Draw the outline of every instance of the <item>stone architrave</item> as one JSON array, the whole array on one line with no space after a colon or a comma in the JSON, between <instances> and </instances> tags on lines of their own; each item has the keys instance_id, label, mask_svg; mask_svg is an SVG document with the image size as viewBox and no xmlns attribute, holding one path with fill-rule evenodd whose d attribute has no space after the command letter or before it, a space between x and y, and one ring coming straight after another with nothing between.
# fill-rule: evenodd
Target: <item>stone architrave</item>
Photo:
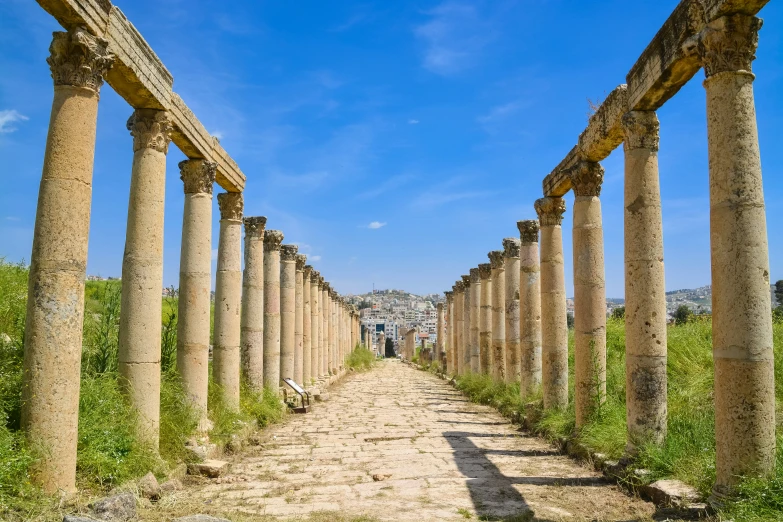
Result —
<instances>
[{"instance_id":1,"label":"stone architrave","mask_svg":"<svg viewBox=\"0 0 783 522\"><path fill-rule=\"evenodd\" d=\"M478 267L470 269L471 292L470 293L470 322L469 345L470 367L471 371L476 374L481 373L480 354L480 339L481 295L481 280Z\"/></svg>"},{"instance_id":2,"label":"stone architrave","mask_svg":"<svg viewBox=\"0 0 783 522\"><path fill-rule=\"evenodd\" d=\"M504 252L500 250L488 252L491 269L491 279L492 309L491 330L492 334L491 345L492 376L496 380L505 382L505 345L506 341L505 328L505 281Z\"/></svg>"},{"instance_id":3,"label":"stone architrave","mask_svg":"<svg viewBox=\"0 0 783 522\"><path fill-rule=\"evenodd\" d=\"M492 291L491 266L488 262L478 265L481 289L479 317L479 340L480 372L487 375L493 375L494 370L492 360Z\"/></svg>"},{"instance_id":4,"label":"stone architrave","mask_svg":"<svg viewBox=\"0 0 783 522\"><path fill-rule=\"evenodd\" d=\"M517 223L520 234L520 269L519 273L520 281L519 285L520 305L520 392L523 399L533 394L540 388L542 376L541 313L541 295L539 249L538 237L539 225L538 220L524 220Z\"/></svg>"},{"instance_id":5,"label":"stone architrave","mask_svg":"<svg viewBox=\"0 0 783 522\"><path fill-rule=\"evenodd\" d=\"M445 371L445 343L446 339L445 326L445 303L439 302L436 307L437 316L436 323L436 343L434 351L434 359Z\"/></svg>"},{"instance_id":6,"label":"stone architrave","mask_svg":"<svg viewBox=\"0 0 783 522\"><path fill-rule=\"evenodd\" d=\"M576 428L583 426L598 406L605 401L606 389L606 309L603 236L601 206L599 198L604 171L599 163L583 161L571 171L571 180L575 196L573 214L573 267L574 278L575 398Z\"/></svg>"},{"instance_id":7,"label":"stone architrave","mask_svg":"<svg viewBox=\"0 0 783 522\"><path fill-rule=\"evenodd\" d=\"M463 330L462 334L461 361L463 374L472 372L471 361L470 343L471 333L471 289L471 279L470 275L462 275L463 285L464 289L463 296ZM474 290L479 291L478 286Z\"/></svg>"},{"instance_id":8,"label":"stone architrave","mask_svg":"<svg viewBox=\"0 0 783 522\"><path fill-rule=\"evenodd\" d=\"M207 428L207 410L209 346L210 342L212 193L216 172L216 164L202 159L192 159L180 162L181 179L184 183L185 199L181 250L177 332L177 367L186 395L201 417L200 428L204 432Z\"/></svg>"},{"instance_id":9,"label":"stone architrave","mask_svg":"<svg viewBox=\"0 0 783 522\"><path fill-rule=\"evenodd\" d=\"M295 269L295 306L294 329L294 365L293 378L296 383L303 383L304 369L304 269L306 262L306 256L302 254L298 254L296 258Z\"/></svg>"},{"instance_id":10,"label":"stone architrave","mask_svg":"<svg viewBox=\"0 0 783 522\"><path fill-rule=\"evenodd\" d=\"M658 168L659 124L655 111L630 111L623 116L625 166L624 203L626 373L626 410L628 449L632 455L640 445L650 442L660 444L664 441L667 425L667 314L665 292L661 200Z\"/></svg>"},{"instance_id":11,"label":"stone architrave","mask_svg":"<svg viewBox=\"0 0 783 522\"><path fill-rule=\"evenodd\" d=\"M132 406L138 413L140 435L157 449L159 440L160 410L161 336L163 269L163 238L166 158L172 125L167 112L153 109L136 109L126 124L133 138L133 159L125 245L122 269L121 311L119 329L118 357L121 382Z\"/></svg>"},{"instance_id":12,"label":"stone architrave","mask_svg":"<svg viewBox=\"0 0 783 522\"><path fill-rule=\"evenodd\" d=\"M311 336L312 342L311 351L310 376L305 385L310 386L316 381L319 376L319 357L321 342L320 298L320 293L319 284L320 276L319 272L313 269L310 275L310 301L311 323Z\"/></svg>"},{"instance_id":13,"label":"stone architrave","mask_svg":"<svg viewBox=\"0 0 783 522\"><path fill-rule=\"evenodd\" d=\"M520 283L519 278L520 268L520 243L518 238L505 238L502 243L504 248L505 296L505 379L508 384L520 379L520 367L519 363L520 351Z\"/></svg>"},{"instance_id":14,"label":"stone architrave","mask_svg":"<svg viewBox=\"0 0 783 522\"><path fill-rule=\"evenodd\" d=\"M264 237L264 333L263 372L264 376L263 385L277 394L279 389L280 375L281 341L281 292L280 288L281 264L281 246L284 236L282 232L277 230L266 230Z\"/></svg>"},{"instance_id":15,"label":"stone architrave","mask_svg":"<svg viewBox=\"0 0 783 522\"><path fill-rule=\"evenodd\" d=\"M568 403L568 336L562 231L562 216L566 209L564 199L557 197L546 197L535 201L535 209L539 218L541 237L540 263L541 277L542 370L542 378L544 409L564 409Z\"/></svg>"},{"instance_id":16,"label":"stone architrave","mask_svg":"<svg viewBox=\"0 0 783 522\"><path fill-rule=\"evenodd\" d=\"M312 377L312 309L311 279L312 269L311 265L305 265L303 269L302 288L302 376L300 385L308 386Z\"/></svg>"},{"instance_id":17,"label":"stone architrave","mask_svg":"<svg viewBox=\"0 0 783 522\"><path fill-rule=\"evenodd\" d=\"M295 327L295 294L296 272L296 260L298 249L297 245L281 245L280 293L280 378L294 378Z\"/></svg>"},{"instance_id":18,"label":"stone architrave","mask_svg":"<svg viewBox=\"0 0 783 522\"><path fill-rule=\"evenodd\" d=\"M453 302L455 321L454 319L453 332L454 346L452 358L454 365L453 371L455 375L462 375L464 371L462 360L462 348L464 329L464 284L461 280L456 282L453 286L454 292Z\"/></svg>"},{"instance_id":19,"label":"stone architrave","mask_svg":"<svg viewBox=\"0 0 783 522\"><path fill-rule=\"evenodd\" d=\"M239 411L240 387L240 358L242 273L241 268L241 241L243 202L242 193L222 193L217 196L219 208L221 214L215 292L213 348L213 379L222 389L226 407Z\"/></svg>"},{"instance_id":20,"label":"stone architrave","mask_svg":"<svg viewBox=\"0 0 783 522\"><path fill-rule=\"evenodd\" d=\"M24 367L22 397L22 426L29 440L47 449L32 466L32 480L50 493L60 490L70 493L76 490L75 480L84 298L98 101L104 73L111 67L114 57L107 50L107 42L88 33L81 27L66 32L54 32L48 60L54 82L54 94L39 192L29 276L24 345Z\"/></svg>"},{"instance_id":21,"label":"stone architrave","mask_svg":"<svg viewBox=\"0 0 783 522\"><path fill-rule=\"evenodd\" d=\"M266 217L244 217L245 235L244 252L245 264L242 287L241 330L241 337L240 341L242 370L249 386L257 391L263 390L264 302L264 233L266 222Z\"/></svg>"},{"instance_id":22,"label":"stone architrave","mask_svg":"<svg viewBox=\"0 0 783 522\"><path fill-rule=\"evenodd\" d=\"M744 475L770 475L775 465L775 396L768 243L753 86L752 64L758 44L758 32L763 23L759 18L742 14L733 14L713 20L700 34L698 49L706 75L707 125L709 163L713 342L716 430L716 482L714 491L720 495L730 491Z\"/></svg>"}]
</instances>

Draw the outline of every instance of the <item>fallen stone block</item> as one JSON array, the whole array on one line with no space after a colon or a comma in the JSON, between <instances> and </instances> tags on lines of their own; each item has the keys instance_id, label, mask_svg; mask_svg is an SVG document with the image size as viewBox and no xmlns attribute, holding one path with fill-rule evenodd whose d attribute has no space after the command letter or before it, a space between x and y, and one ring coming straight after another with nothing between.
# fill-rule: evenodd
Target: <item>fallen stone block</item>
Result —
<instances>
[{"instance_id":1,"label":"fallen stone block","mask_svg":"<svg viewBox=\"0 0 783 522\"><path fill-rule=\"evenodd\" d=\"M205 476L211 478L217 478L227 473L229 467L229 463L225 461L213 460L205 460L204 462L198 463L192 463L188 464L188 474Z\"/></svg>"},{"instance_id":2,"label":"fallen stone block","mask_svg":"<svg viewBox=\"0 0 783 522\"><path fill-rule=\"evenodd\" d=\"M69 515L65 515L63 519L63 522L100 522L95 519L81 516Z\"/></svg>"},{"instance_id":3,"label":"fallen stone block","mask_svg":"<svg viewBox=\"0 0 783 522\"><path fill-rule=\"evenodd\" d=\"M160 485L160 494L164 496L174 492L182 490L183 486L181 481L177 479L172 479L165 482Z\"/></svg>"},{"instance_id":4,"label":"fallen stone block","mask_svg":"<svg viewBox=\"0 0 783 522\"><path fill-rule=\"evenodd\" d=\"M654 503L659 506L668 506L681 508L691 504L699 503L702 500L697 490L691 486L678 480L659 480L650 484L640 487L640 494Z\"/></svg>"},{"instance_id":5,"label":"fallen stone block","mask_svg":"<svg viewBox=\"0 0 783 522\"><path fill-rule=\"evenodd\" d=\"M138 488L141 496L150 500L158 500L160 497L160 486L156 478L152 472L150 472L138 481Z\"/></svg>"},{"instance_id":6,"label":"fallen stone block","mask_svg":"<svg viewBox=\"0 0 783 522\"><path fill-rule=\"evenodd\" d=\"M111 522L117 521L122 522L128 521L136 518L137 513L135 496L130 493L121 493L100 500L94 503L91 507L96 516L104 521Z\"/></svg>"},{"instance_id":7,"label":"fallen stone block","mask_svg":"<svg viewBox=\"0 0 783 522\"><path fill-rule=\"evenodd\" d=\"M232 522L227 519L213 517L208 515L201 514L192 515L178 518L172 520L172 522Z\"/></svg>"}]
</instances>

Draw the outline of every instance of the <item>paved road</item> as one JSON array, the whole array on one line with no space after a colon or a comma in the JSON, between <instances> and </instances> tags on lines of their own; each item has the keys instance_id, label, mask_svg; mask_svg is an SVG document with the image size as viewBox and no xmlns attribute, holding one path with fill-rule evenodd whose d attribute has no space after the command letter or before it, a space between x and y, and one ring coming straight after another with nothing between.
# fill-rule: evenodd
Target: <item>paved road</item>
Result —
<instances>
[{"instance_id":1,"label":"paved road","mask_svg":"<svg viewBox=\"0 0 783 522\"><path fill-rule=\"evenodd\" d=\"M527 520L532 510L535 520L649 520L653 505L628 496L593 471L557 453L543 440L525 436L492 409L468 403L460 393L439 378L394 361L386 361L370 372L351 375L331 391L331 398L307 415L291 416L289 421L266 432L268 440L254 452L236 457L231 476L188 493L207 499L212 509L227 513L234 511L297 519L316 512L338 512L346 517L365 515L386 521L464 520L468 518Z\"/></svg>"}]
</instances>

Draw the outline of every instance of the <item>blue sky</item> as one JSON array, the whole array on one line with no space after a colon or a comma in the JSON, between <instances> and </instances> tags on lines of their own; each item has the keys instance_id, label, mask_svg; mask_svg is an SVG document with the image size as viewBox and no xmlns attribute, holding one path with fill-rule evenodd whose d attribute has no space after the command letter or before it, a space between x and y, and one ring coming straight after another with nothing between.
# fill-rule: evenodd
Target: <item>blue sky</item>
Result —
<instances>
[{"instance_id":1,"label":"blue sky","mask_svg":"<svg viewBox=\"0 0 783 522\"><path fill-rule=\"evenodd\" d=\"M341 293L364 292L372 288L400 288L419 293L444 291L509 236L517 236L516 220L534 218L533 201L541 195L541 180L574 145L587 120L590 100L599 100L624 80L625 74L675 6L674 0L656 2L527 0L457 1L208 2L201 0L115 0L174 74L174 87L211 133L216 134L247 176L245 215L267 215L269 228L281 229ZM0 151L3 161L0 201L0 255L12 261L30 258L37 194L53 89L46 60L52 31L62 29L32 0L4 0L0 5ZM701 286L710 282L708 181L705 100L701 72L661 109L661 171L667 289ZM98 122L88 273L115 277L121 273L132 151L125 123L132 110L108 85L102 88ZM772 281L783 278L783 242L778 241L783 217L783 156L779 154L783 99L783 5L772 1L761 14L765 22L754 67L755 87L768 222ZM623 151L617 150L603 164L607 172L602 193L608 297L623 297ZM164 284L177 285L183 197L177 164L185 156L172 145L167 167ZM571 195L563 228L568 292L572 296L571 243ZM218 212L215 202L213 244L217 248Z\"/></svg>"}]
</instances>

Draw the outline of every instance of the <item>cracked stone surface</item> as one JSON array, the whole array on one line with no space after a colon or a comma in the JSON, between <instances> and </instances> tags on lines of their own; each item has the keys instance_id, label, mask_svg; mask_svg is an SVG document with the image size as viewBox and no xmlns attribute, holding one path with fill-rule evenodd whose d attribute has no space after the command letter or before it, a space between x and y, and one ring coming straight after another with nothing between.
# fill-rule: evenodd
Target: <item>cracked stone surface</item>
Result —
<instances>
[{"instance_id":1,"label":"cracked stone surface","mask_svg":"<svg viewBox=\"0 0 783 522\"><path fill-rule=\"evenodd\" d=\"M353 375L331 389L331 401L317 405L311 414L291 416L287 423L265 431L265 442L251 452L235 456L229 476L189 490L187 495L209 503L213 510L229 518L232 512L276 517L281 520L294 519L316 512L333 511L345 516L367 515L385 521L464 520L468 516L500 520L533 512L536 520L648 520L654 512L654 505L629 496L595 472L562 455L542 439L526 436L491 408L472 404L445 381L396 361L384 361L370 372Z\"/></svg>"}]
</instances>

